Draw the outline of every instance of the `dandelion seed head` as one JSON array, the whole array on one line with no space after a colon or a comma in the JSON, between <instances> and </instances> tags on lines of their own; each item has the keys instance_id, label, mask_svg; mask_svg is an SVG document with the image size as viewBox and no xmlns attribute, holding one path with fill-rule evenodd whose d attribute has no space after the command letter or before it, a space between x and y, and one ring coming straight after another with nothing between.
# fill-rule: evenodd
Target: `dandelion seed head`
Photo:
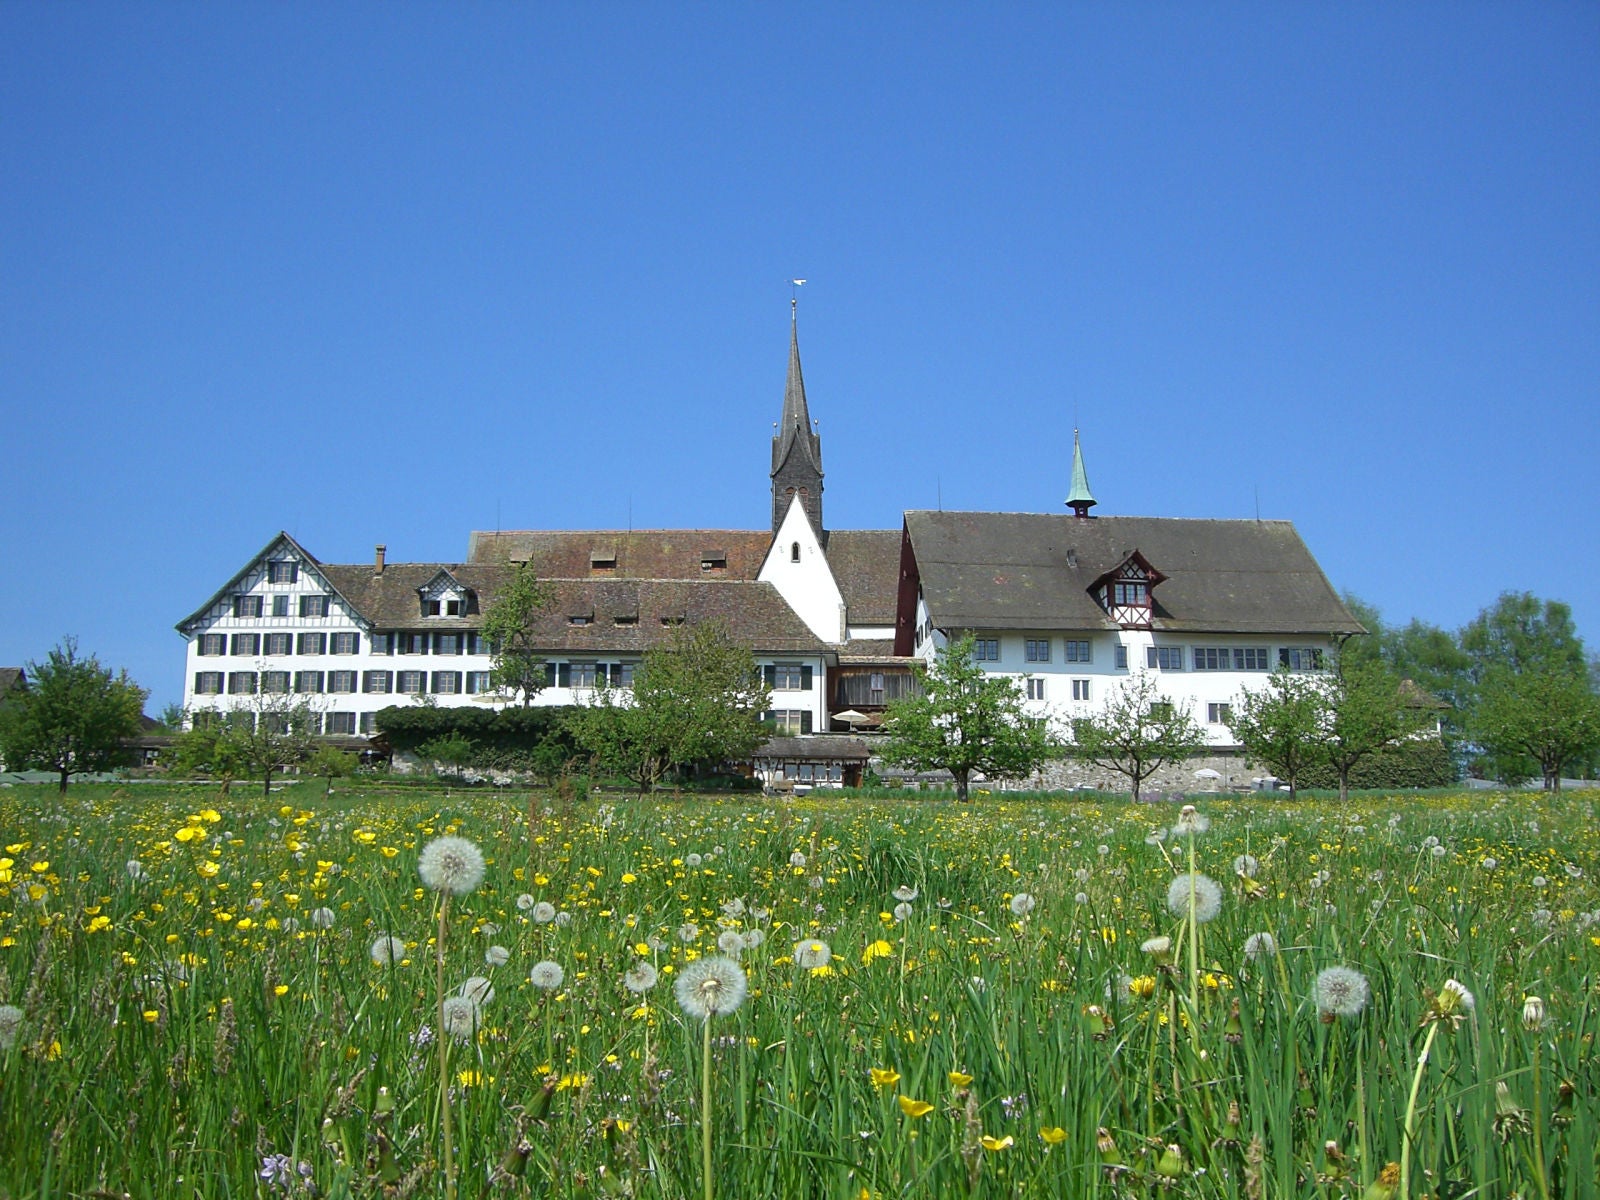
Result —
<instances>
[{"instance_id":1,"label":"dandelion seed head","mask_svg":"<svg viewBox=\"0 0 1600 1200\"><path fill-rule=\"evenodd\" d=\"M1235 857L1232 864L1234 874L1253 879L1259 873L1259 862L1254 856L1244 852Z\"/></svg>"},{"instance_id":2,"label":"dandelion seed head","mask_svg":"<svg viewBox=\"0 0 1600 1200\"><path fill-rule=\"evenodd\" d=\"M329 907L319 907L311 913L311 922L314 927L321 930L327 930L332 928L336 919L334 912Z\"/></svg>"},{"instance_id":3,"label":"dandelion seed head","mask_svg":"<svg viewBox=\"0 0 1600 1200\"><path fill-rule=\"evenodd\" d=\"M388 966L400 963L406 957L406 947L404 941L396 937L385 935L374 940L369 947L369 957L376 966Z\"/></svg>"},{"instance_id":4,"label":"dandelion seed head","mask_svg":"<svg viewBox=\"0 0 1600 1200\"><path fill-rule=\"evenodd\" d=\"M807 939L795 943L792 950L792 957L796 965L804 969L812 969L828 965L832 957L832 951L827 943L819 939Z\"/></svg>"},{"instance_id":5,"label":"dandelion seed head","mask_svg":"<svg viewBox=\"0 0 1600 1200\"><path fill-rule=\"evenodd\" d=\"M1439 1000L1440 1011L1447 1014L1454 1013L1467 1014L1475 1010L1475 997L1467 987L1454 978L1446 980L1441 989Z\"/></svg>"},{"instance_id":6,"label":"dandelion seed head","mask_svg":"<svg viewBox=\"0 0 1600 1200\"><path fill-rule=\"evenodd\" d=\"M658 979L658 973L654 965L645 960L639 960L623 977L624 986L633 994L642 994L654 987Z\"/></svg>"},{"instance_id":7,"label":"dandelion seed head","mask_svg":"<svg viewBox=\"0 0 1600 1200\"><path fill-rule=\"evenodd\" d=\"M476 1033L480 1017L478 1006L468 999L459 995L446 997L441 1007L441 1029L446 1035L459 1042L469 1041Z\"/></svg>"},{"instance_id":8,"label":"dandelion seed head","mask_svg":"<svg viewBox=\"0 0 1600 1200\"><path fill-rule=\"evenodd\" d=\"M544 960L537 963L531 968L529 978L531 984L540 990L552 991L560 987L564 981L565 975L563 967L554 961Z\"/></svg>"},{"instance_id":9,"label":"dandelion seed head","mask_svg":"<svg viewBox=\"0 0 1600 1200\"><path fill-rule=\"evenodd\" d=\"M1315 1000L1320 1011L1335 1017L1352 1018L1361 1014L1369 1002L1371 993L1368 980L1362 973L1350 968L1337 966L1324 969L1317 977L1314 986Z\"/></svg>"},{"instance_id":10,"label":"dandelion seed head","mask_svg":"<svg viewBox=\"0 0 1600 1200\"><path fill-rule=\"evenodd\" d=\"M675 992L679 1005L688 1016L703 1020L733 1012L742 1004L747 992L747 980L740 966L731 959L719 955L697 959L688 964L678 976L675 983Z\"/></svg>"},{"instance_id":11,"label":"dandelion seed head","mask_svg":"<svg viewBox=\"0 0 1600 1200\"><path fill-rule=\"evenodd\" d=\"M1543 1028L1546 1018L1546 1010L1542 998L1531 995L1525 998L1522 1014L1522 1022L1524 1029L1530 1032L1537 1032Z\"/></svg>"},{"instance_id":12,"label":"dandelion seed head","mask_svg":"<svg viewBox=\"0 0 1600 1200\"><path fill-rule=\"evenodd\" d=\"M1185 873L1172 879L1167 895L1167 907L1174 916L1185 918L1189 915L1192 893L1194 916L1197 923L1206 923L1216 918L1221 909L1222 891L1220 886L1208 876L1201 873Z\"/></svg>"},{"instance_id":13,"label":"dandelion seed head","mask_svg":"<svg viewBox=\"0 0 1600 1200\"><path fill-rule=\"evenodd\" d=\"M489 979L481 976L473 976L464 981L458 990L458 994L480 1008L492 1002L496 993Z\"/></svg>"},{"instance_id":14,"label":"dandelion seed head","mask_svg":"<svg viewBox=\"0 0 1600 1200\"><path fill-rule=\"evenodd\" d=\"M522 893L515 899L516 906L520 911L527 912L533 908L536 902L535 897L528 893Z\"/></svg>"},{"instance_id":15,"label":"dandelion seed head","mask_svg":"<svg viewBox=\"0 0 1600 1200\"><path fill-rule=\"evenodd\" d=\"M697 853L691 853L685 856L685 864L691 868L697 868L702 865L703 859L701 855Z\"/></svg>"},{"instance_id":16,"label":"dandelion seed head","mask_svg":"<svg viewBox=\"0 0 1600 1200\"><path fill-rule=\"evenodd\" d=\"M1075 904L1080 905L1085 905L1089 902L1089 898L1086 892L1079 891L1075 894L1074 899Z\"/></svg>"},{"instance_id":17,"label":"dandelion seed head","mask_svg":"<svg viewBox=\"0 0 1600 1200\"><path fill-rule=\"evenodd\" d=\"M1012 896L1009 903L1010 910L1015 917L1024 918L1033 912L1036 906L1035 898L1031 894L1024 892L1019 892Z\"/></svg>"},{"instance_id":18,"label":"dandelion seed head","mask_svg":"<svg viewBox=\"0 0 1600 1200\"><path fill-rule=\"evenodd\" d=\"M553 921L557 915L555 907L547 901L538 901L532 906L531 915L533 920L539 924L547 924Z\"/></svg>"},{"instance_id":19,"label":"dandelion seed head","mask_svg":"<svg viewBox=\"0 0 1600 1200\"><path fill-rule=\"evenodd\" d=\"M1446 847L1441 844L1436 844L1431 847L1429 853L1436 859L1441 859L1445 857L1448 852Z\"/></svg>"},{"instance_id":20,"label":"dandelion seed head","mask_svg":"<svg viewBox=\"0 0 1600 1200\"><path fill-rule=\"evenodd\" d=\"M681 925L676 932L679 941L686 944L694 942L699 936L699 929L697 925L691 922Z\"/></svg>"},{"instance_id":21,"label":"dandelion seed head","mask_svg":"<svg viewBox=\"0 0 1600 1200\"><path fill-rule=\"evenodd\" d=\"M736 959L745 947L745 937L739 930L724 930L717 938L717 947L726 955Z\"/></svg>"},{"instance_id":22,"label":"dandelion seed head","mask_svg":"<svg viewBox=\"0 0 1600 1200\"><path fill-rule=\"evenodd\" d=\"M485 952L485 963L491 967L498 967L506 965L510 957L510 952L506 947L498 945L490 945Z\"/></svg>"},{"instance_id":23,"label":"dandelion seed head","mask_svg":"<svg viewBox=\"0 0 1600 1200\"><path fill-rule=\"evenodd\" d=\"M1492 856L1485 856L1480 861L1480 865L1485 871L1492 872L1498 868L1499 864L1497 859Z\"/></svg>"},{"instance_id":24,"label":"dandelion seed head","mask_svg":"<svg viewBox=\"0 0 1600 1200\"><path fill-rule=\"evenodd\" d=\"M1172 829L1173 836L1181 837L1185 836L1192 837L1208 832L1210 825L1209 818L1198 811L1194 805L1185 804L1181 809L1179 816Z\"/></svg>"},{"instance_id":25,"label":"dandelion seed head","mask_svg":"<svg viewBox=\"0 0 1600 1200\"><path fill-rule=\"evenodd\" d=\"M802 852L797 850L790 854L789 860L790 866L796 868L805 868L807 861L806 855Z\"/></svg>"},{"instance_id":26,"label":"dandelion seed head","mask_svg":"<svg viewBox=\"0 0 1600 1200\"><path fill-rule=\"evenodd\" d=\"M893 915L896 922L904 922L910 919L914 912L913 906L908 902L901 902L894 907L893 911Z\"/></svg>"},{"instance_id":27,"label":"dandelion seed head","mask_svg":"<svg viewBox=\"0 0 1600 1200\"><path fill-rule=\"evenodd\" d=\"M1172 939L1164 934L1146 940L1141 945L1141 951L1149 955L1158 956L1170 954L1172 947Z\"/></svg>"},{"instance_id":28,"label":"dandelion seed head","mask_svg":"<svg viewBox=\"0 0 1600 1200\"><path fill-rule=\"evenodd\" d=\"M907 885L900 885L891 893L895 899L903 903L912 903L919 897L919 888Z\"/></svg>"},{"instance_id":29,"label":"dandelion seed head","mask_svg":"<svg viewBox=\"0 0 1600 1200\"><path fill-rule=\"evenodd\" d=\"M418 871L424 885L431 890L447 892L458 897L475 891L482 881L485 871L485 861L482 853L474 843L462 837L446 835L434 839L424 846L419 856Z\"/></svg>"},{"instance_id":30,"label":"dandelion seed head","mask_svg":"<svg viewBox=\"0 0 1600 1200\"><path fill-rule=\"evenodd\" d=\"M1543 875L1535 875L1531 881L1532 886L1539 889L1542 889L1548 886L1548 879Z\"/></svg>"},{"instance_id":31,"label":"dandelion seed head","mask_svg":"<svg viewBox=\"0 0 1600 1200\"><path fill-rule=\"evenodd\" d=\"M723 903L720 907L725 916L734 919L742 918L746 911L746 907L744 901L738 897Z\"/></svg>"},{"instance_id":32,"label":"dandelion seed head","mask_svg":"<svg viewBox=\"0 0 1600 1200\"><path fill-rule=\"evenodd\" d=\"M743 933L743 940L744 948L749 949L759 948L764 943L766 935L764 931L758 928L753 928Z\"/></svg>"},{"instance_id":33,"label":"dandelion seed head","mask_svg":"<svg viewBox=\"0 0 1600 1200\"><path fill-rule=\"evenodd\" d=\"M1252 961L1273 956L1278 953L1278 947L1274 936L1269 932L1262 931L1251 935L1246 939L1243 949L1245 956Z\"/></svg>"}]
</instances>

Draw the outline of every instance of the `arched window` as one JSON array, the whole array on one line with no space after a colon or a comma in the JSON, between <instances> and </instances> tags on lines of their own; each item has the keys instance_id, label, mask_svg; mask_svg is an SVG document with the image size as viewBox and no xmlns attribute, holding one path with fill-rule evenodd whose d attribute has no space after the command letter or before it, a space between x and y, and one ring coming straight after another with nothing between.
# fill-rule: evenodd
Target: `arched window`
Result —
<instances>
[{"instance_id":1,"label":"arched window","mask_svg":"<svg viewBox=\"0 0 1600 1200\"><path fill-rule=\"evenodd\" d=\"M799 541L794 541L791 546L791 563L799 563L801 560L801 551Z\"/></svg>"}]
</instances>

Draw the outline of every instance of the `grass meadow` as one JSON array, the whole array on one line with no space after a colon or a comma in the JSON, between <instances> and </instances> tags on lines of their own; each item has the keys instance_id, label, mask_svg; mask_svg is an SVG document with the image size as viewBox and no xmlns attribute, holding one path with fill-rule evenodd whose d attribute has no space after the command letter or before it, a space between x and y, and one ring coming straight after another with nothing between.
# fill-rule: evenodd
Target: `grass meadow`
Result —
<instances>
[{"instance_id":1,"label":"grass meadow","mask_svg":"<svg viewBox=\"0 0 1600 1200\"><path fill-rule=\"evenodd\" d=\"M563 799L542 794L390 788L356 779L259 793L146 784L0 791L0 1197L516 1196L701 1197L1587 1197L1597 1195L1600 983L1600 794L1202 801L1195 823L1170 806L1028 800ZM481 884L458 895L422 886L420 850L445 834L471 840L486 858ZM688 978L718 998L704 1020L679 1005Z\"/></svg>"}]
</instances>

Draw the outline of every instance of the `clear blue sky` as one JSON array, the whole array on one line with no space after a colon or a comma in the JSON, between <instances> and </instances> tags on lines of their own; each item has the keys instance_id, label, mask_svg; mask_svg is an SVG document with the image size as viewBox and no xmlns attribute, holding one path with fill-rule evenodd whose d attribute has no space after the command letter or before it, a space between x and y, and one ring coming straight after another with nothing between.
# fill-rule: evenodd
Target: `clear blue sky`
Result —
<instances>
[{"instance_id":1,"label":"clear blue sky","mask_svg":"<svg viewBox=\"0 0 1600 1200\"><path fill-rule=\"evenodd\" d=\"M830 527L895 527L908 507L1063 511L1076 421L1102 514L1290 518L1335 584L1377 604L1389 620L1461 625L1508 588L1568 600L1592 649L1600 640L1600 7L1593 3L1304 5L120 4L11 2L0 7L0 408L6 500L0 507L0 665L40 657L65 633L152 689L151 711L181 696L182 641L172 628L283 527L324 560L460 560L473 528L765 526L771 427L781 407L791 276L801 276L801 340L810 403L823 435Z\"/></svg>"}]
</instances>

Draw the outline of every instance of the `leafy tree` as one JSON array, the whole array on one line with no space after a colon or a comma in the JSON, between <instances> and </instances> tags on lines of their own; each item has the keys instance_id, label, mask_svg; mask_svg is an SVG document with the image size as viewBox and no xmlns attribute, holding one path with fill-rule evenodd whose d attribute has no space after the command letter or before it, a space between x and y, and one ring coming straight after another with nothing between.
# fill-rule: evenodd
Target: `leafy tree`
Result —
<instances>
[{"instance_id":1,"label":"leafy tree","mask_svg":"<svg viewBox=\"0 0 1600 1200\"><path fill-rule=\"evenodd\" d=\"M1427 714L1414 706L1413 697L1381 659L1350 657L1342 648L1321 695L1327 711L1321 722L1322 756L1335 772L1341 801L1348 800L1351 772L1366 758L1420 731Z\"/></svg>"},{"instance_id":2,"label":"leafy tree","mask_svg":"<svg viewBox=\"0 0 1600 1200\"><path fill-rule=\"evenodd\" d=\"M573 713L570 726L575 739L605 769L623 774L639 784L641 793L654 788L666 771L746 760L769 734L759 717L767 709L770 695L749 648L734 642L720 623L708 622L676 627L667 642L645 653L630 696L620 689L600 688L594 702Z\"/></svg>"},{"instance_id":3,"label":"leafy tree","mask_svg":"<svg viewBox=\"0 0 1600 1200\"><path fill-rule=\"evenodd\" d=\"M264 796L270 795L273 774L307 760L316 748L322 713L309 697L283 693L259 692L224 715L220 722L220 733L212 748L216 757L210 772L224 779L242 776L262 778Z\"/></svg>"},{"instance_id":4,"label":"leafy tree","mask_svg":"<svg viewBox=\"0 0 1600 1200\"><path fill-rule=\"evenodd\" d=\"M923 694L890 702L885 715L886 742L881 753L885 760L917 770L946 769L955 779L958 800L967 801L973 773L996 779L1022 777L1035 770L1052 752L1052 739L1044 723L1024 713L1021 686L1015 678L991 674L974 660L974 641L970 635L941 647L931 667L917 669Z\"/></svg>"},{"instance_id":5,"label":"leafy tree","mask_svg":"<svg viewBox=\"0 0 1600 1200\"><path fill-rule=\"evenodd\" d=\"M458 732L452 732L422 743L415 752L424 762L442 764L452 776L459 778L465 769L473 763L475 756L475 748L472 742Z\"/></svg>"},{"instance_id":6,"label":"leafy tree","mask_svg":"<svg viewBox=\"0 0 1600 1200\"><path fill-rule=\"evenodd\" d=\"M162 758L169 771L183 775L205 774L218 781L225 796L230 792L232 782L247 771L242 741L231 727L243 720L228 714L207 710L194 714L189 729L180 734Z\"/></svg>"},{"instance_id":7,"label":"leafy tree","mask_svg":"<svg viewBox=\"0 0 1600 1200\"><path fill-rule=\"evenodd\" d=\"M524 707L530 706L546 685L546 657L535 628L536 617L550 603L550 590L538 580L528 562L517 566L507 586L498 592L485 614L480 629L480 636L489 640L492 647L492 685L512 697L520 696Z\"/></svg>"},{"instance_id":8,"label":"leafy tree","mask_svg":"<svg viewBox=\"0 0 1600 1200\"><path fill-rule=\"evenodd\" d=\"M1128 777L1135 802L1139 800L1143 781L1166 765L1194 756L1205 746L1205 736L1188 709L1158 700L1154 676L1142 671L1119 686L1097 713L1072 720L1072 741L1066 750L1074 757Z\"/></svg>"},{"instance_id":9,"label":"leafy tree","mask_svg":"<svg viewBox=\"0 0 1600 1200\"><path fill-rule=\"evenodd\" d=\"M173 702L166 705L156 720L162 732L172 734L178 734L183 731L187 718L187 713L181 704Z\"/></svg>"},{"instance_id":10,"label":"leafy tree","mask_svg":"<svg viewBox=\"0 0 1600 1200\"><path fill-rule=\"evenodd\" d=\"M1325 740L1332 721L1326 681L1318 676L1293 673L1281 667L1268 676L1264 689L1243 691L1233 705L1228 727L1250 757L1271 769L1275 775L1289 782L1291 799L1297 792L1299 777L1306 768L1326 760Z\"/></svg>"},{"instance_id":11,"label":"leafy tree","mask_svg":"<svg viewBox=\"0 0 1600 1200\"><path fill-rule=\"evenodd\" d=\"M330 796L334 779L353 776L359 764L358 756L352 752L341 750L333 746L324 745L317 748L305 762L304 768L307 773L323 778L326 782L325 797Z\"/></svg>"},{"instance_id":12,"label":"leafy tree","mask_svg":"<svg viewBox=\"0 0 1600 1200\"><path fill-rule=\"evenodd\" d=\"M108 770L127 761L123 740L138 735L146 691L134 684L125 671L114 672L101 666L95 656L80 657L75 637L66 637L42 662L26 664L28 687L15 689L0 704L0 756L13 770L30 768L57 772L60 791L66 792L71 775Z\"/></svg>"},{"instance_id":13,"label":"leafy tree","mask_svg":"<svg viewBox=\"0 0 1600 1200\"><path fill-rule=\"evenodd\" d=\"M1560 791L1563 765L1589 757L1600 747L1600 701L1589 682L1587 670L1576 671L1558 664L1548 664L1517 672L1503 667L1493 671L1482 681L1469 728L1489 763L1497 765L1501 779L1519 775L1518 759L1531 759L1538 767L1546 791Z\"/></svg>"}]
</instances>

